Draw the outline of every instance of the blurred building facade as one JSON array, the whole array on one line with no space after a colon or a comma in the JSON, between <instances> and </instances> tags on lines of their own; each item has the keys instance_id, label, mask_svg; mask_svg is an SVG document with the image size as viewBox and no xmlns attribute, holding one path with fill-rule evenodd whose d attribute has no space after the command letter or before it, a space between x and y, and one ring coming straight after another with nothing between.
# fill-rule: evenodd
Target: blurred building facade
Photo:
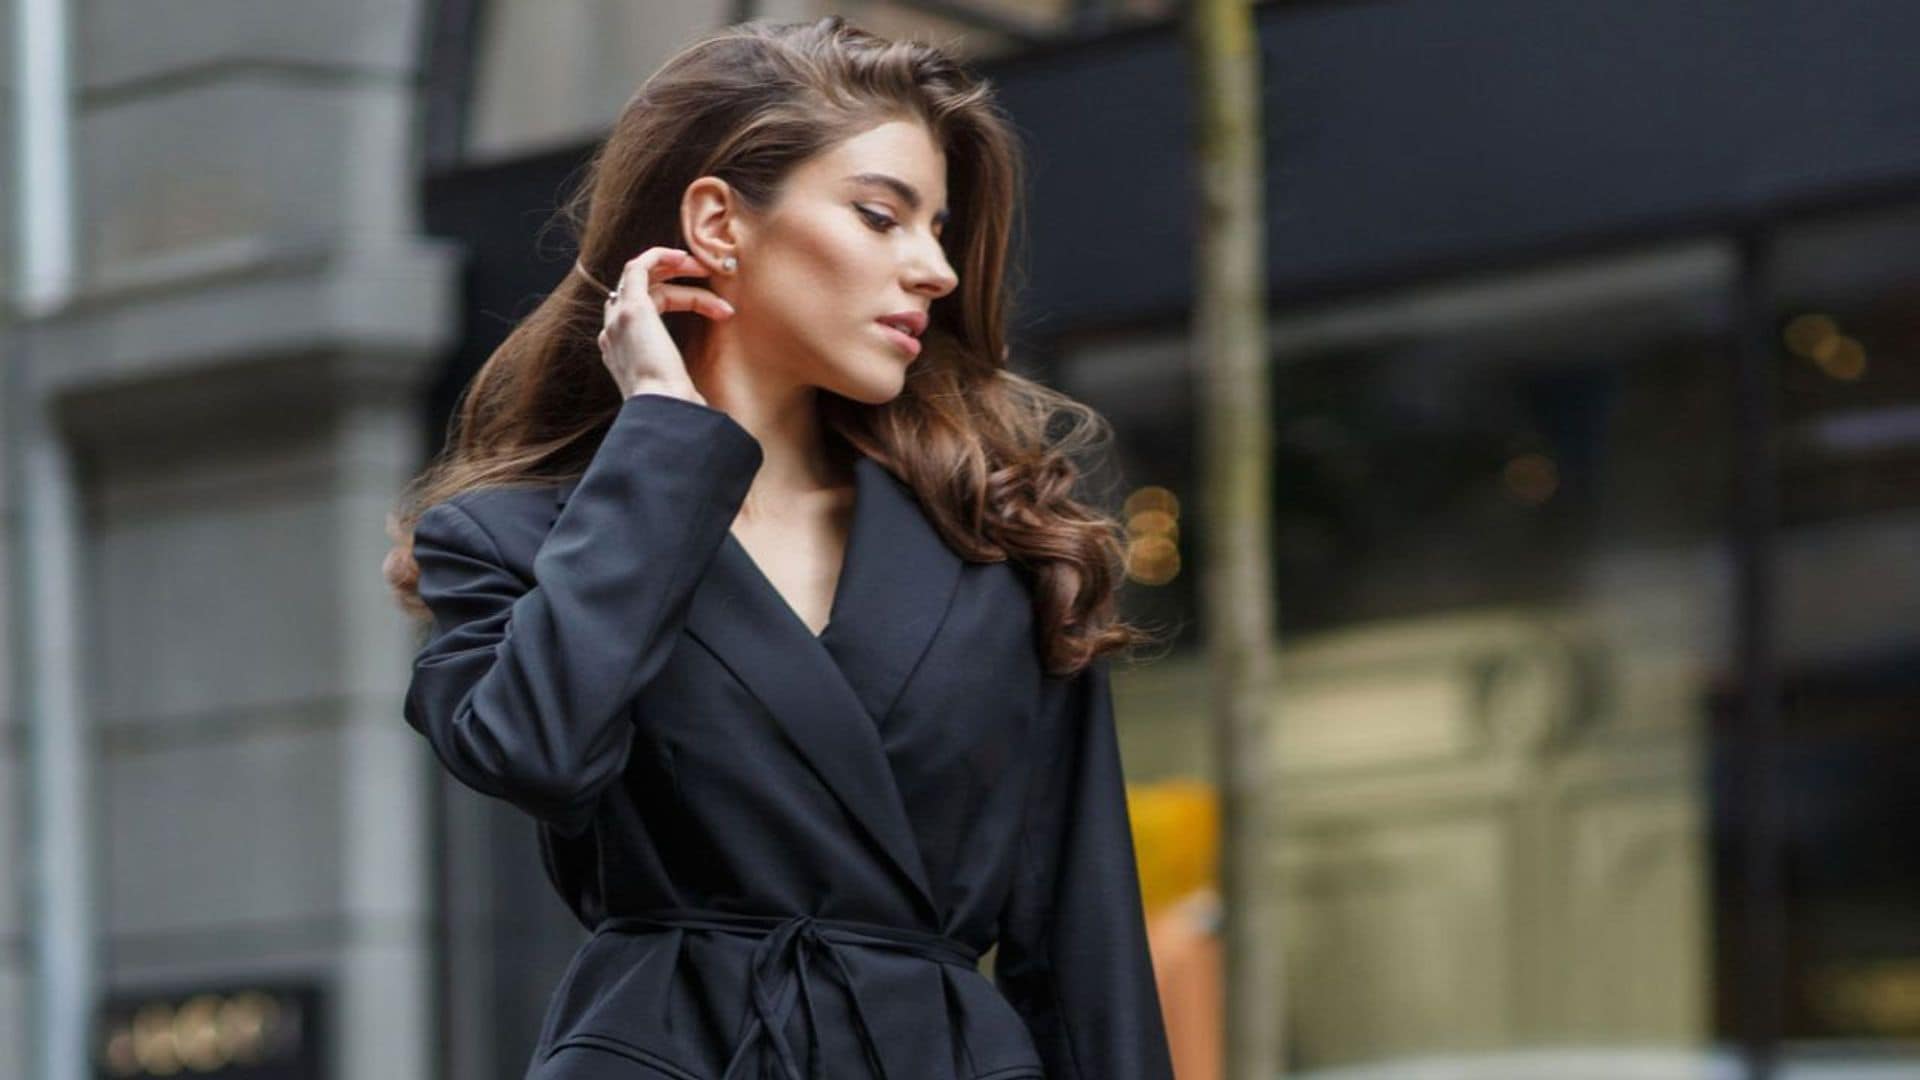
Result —
<instances>
[{"instance_id":1,"label":"blurred building facade","mask_svg":"<svg viewBox=\"0 0 1920 1080\"><path fill-rule=\"evenodd\" d=\"M92 925L100 1035L88 1049L100 1076L200 1072L256 1054L291 1067L322 1060L333 1076L431 1076L432 984L428 784L417 736L394 722L412 640L380 583L383 513L420 458L419 386L447 348L455 322L457 251L422 234L418 212L415 120L422 3L281 4L61 4L68 27L76 288L62 309L6 328L14 416L35 415L44 432L10 431L13 453L61 455L64 491L8 490L10 523L28 506L71 505L76 588L55 612L32 601L53 568L9 550L10 655L54 625L81 626L74 681L81 698L91 895L53 901ZM9 709L2 860L18 869L0 917L0 1076L40 1080L55 1063L37 1054L52 1022L43 993L46 915L27 886L62 823L43 820L27 761L49 732L23 707ZM9 148L9 177L36 165ZM11 702L30 673L9 665Z\"/></svg>"},{"instance_id":2,"label":"blurred building facade","mask_svg":"<svg viewBox=\"0 0 1920 1080\"><path fill-rule=\"evenodd\" d=\"M1264 4L1280 650L1271 884L1286 950L1291 1066L1302 1071L1539 1045L1721 1047L1763 1037L1865 1059L1920 1039L1920 862L1904 829L1920 814L1920 147L1919 15L1894 1L1590 6L1563 0ZM391 495L434 448L457 388L572 256L536 236L563 185L638 81L694 34L733 19L842 13L874 29L955 43L997 83L1032 152L1029 275L1015 362L1095 405L1120 434L1109 492L1140 510L1127 601L1136 617L1181 629L1171 654L1118 676L1128 767L1141 780L1209 775L1199 654L1188 297L1192 218L1183 58L1164 3L424 1L280 6L73 4L80 292L66 310L5 326L10 354L74 465L102 1004L183 1009L195 993L269 990L313 1011L307 1046L326 1077L519 1077L549 989L581 936L540 875L530 822L451 783L397 713L413 643L379 580ZM0 899L0 1077L30 1077L33 913L19 888ZM29 718L14 708L0 753L0 859L26 866L34 836ZM125 1058L155 1076L167 1050L106 1045L102 1068ZM17 656L25 587L6 578Z\"/></svg>"}]
</instances>

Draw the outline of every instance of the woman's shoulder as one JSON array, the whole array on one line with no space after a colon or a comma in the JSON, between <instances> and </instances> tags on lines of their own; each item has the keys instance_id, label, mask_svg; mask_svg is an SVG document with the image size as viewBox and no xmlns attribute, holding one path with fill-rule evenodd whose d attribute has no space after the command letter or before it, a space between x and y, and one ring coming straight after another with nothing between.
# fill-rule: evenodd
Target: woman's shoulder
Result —
<instances>
[{"instance_id":1,"label":"woman's shoulder","mask_svg":"<svg viewBox=\"0 0 1920 1080\"><path fill-rule=\"evenodd\" d=\"M461 491L428 508L422 515L422 520L433 513L465 519L469 527L477 528L504 558L513 561L517 554L529 562L557 518L561 493L568 484L536 480L535 482L478 486Z\"/></svg>"}]
</instances>

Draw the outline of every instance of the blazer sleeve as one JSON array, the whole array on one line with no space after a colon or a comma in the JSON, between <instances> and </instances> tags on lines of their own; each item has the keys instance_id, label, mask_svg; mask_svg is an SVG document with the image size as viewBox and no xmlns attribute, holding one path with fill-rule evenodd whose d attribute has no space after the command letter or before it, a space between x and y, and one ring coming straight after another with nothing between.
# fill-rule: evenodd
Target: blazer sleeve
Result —
<instances>
[{"instance_id":1,"label":"blazer sleeve","mask_svg":"<svg viewBox=\"0 0 1920 1080\"><path fill-rule=\"evenodd\" d=\"M1026 1023L1041 1054L1047 1076L1059 1080L1173 1080L1172 1064L1149 948L1111 700L1110 664L1102 657L1071 678L1028 799L1017 872L1001 920L993 979Z\"/></svg>"},{"instance_id":2,"label":"blazer sleeve","mask_svg":"<svg viewBox=\"0 0 1920 1080\"><path fill-rule=\"evenodd\" d=\"M433 616L431 633L414 659L403 713L454 777L477 791L508 800L571 837L586 830L600 795L624 770L633 735L623 709L668 659L684 622L695 587L725 536L764 457L760 442L723 411L665 394L641 393L624 400L593 458L532 559L532 580L506 566L491 535L455 502L439 502L420 515L413 534L419 594Z\"/></svg>"}]
</instances>

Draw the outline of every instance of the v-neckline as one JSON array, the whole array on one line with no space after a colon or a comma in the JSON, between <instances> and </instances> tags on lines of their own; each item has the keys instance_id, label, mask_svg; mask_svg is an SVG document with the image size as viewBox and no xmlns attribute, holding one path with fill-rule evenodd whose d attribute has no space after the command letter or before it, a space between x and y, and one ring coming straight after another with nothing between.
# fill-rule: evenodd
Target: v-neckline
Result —
<instances>
[{"instance_id":1,"label":"v-neckline","mask_svg":"<svg viewBox=\"0 0 1920 1080\"><path fill-rule=\"evenodd\" d=\"M924 920L940 926L944 909L931 888L891 744L898 744L899 728L888 726L902 694L947 622L963 578L964 560L943 538L909 487L876 459L862 454L855 461L855 504L829 620L819 636L810 634L729 528L686 613L687 631L756 698L858 825L899 871Z\"/></svg>"},{"instance_id":2,"label":"v-neckline","mask_svg":"<svg viewBox=\"0 0 1920 1080\"><path fill-rule=\"evenodd\" d=\"M863 483L861 465L866 456L856 453L854 460L853 504L849 510L847 531L837 569L826 623L816 633L781 592L729 525L725 541L732 544L755 579L800 630L816 642L823 642L842 617L842 599L846 594L855 541L860 529Z\"/></svg>"}]
</instances>

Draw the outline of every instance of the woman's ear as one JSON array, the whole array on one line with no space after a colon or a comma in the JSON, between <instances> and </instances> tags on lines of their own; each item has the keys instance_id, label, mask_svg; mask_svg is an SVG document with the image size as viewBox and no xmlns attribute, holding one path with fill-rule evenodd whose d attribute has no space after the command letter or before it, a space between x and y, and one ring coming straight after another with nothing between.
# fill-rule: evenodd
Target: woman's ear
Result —
<instances>
[{"instance_id":1,"label":"woman's ear","mask_svg":"<svg viewBox=\"0 0 1920 1080\"><path fill-rule=\"evenodd\" d=\"M683 194L681 205L681 231L691 255L702 262L715 276L728 274L722 263L729 256L740 257L742 234L747 227L738 195L725 181L713 176L703 176L692 182Z\"/></svg>"}]
</instances>

